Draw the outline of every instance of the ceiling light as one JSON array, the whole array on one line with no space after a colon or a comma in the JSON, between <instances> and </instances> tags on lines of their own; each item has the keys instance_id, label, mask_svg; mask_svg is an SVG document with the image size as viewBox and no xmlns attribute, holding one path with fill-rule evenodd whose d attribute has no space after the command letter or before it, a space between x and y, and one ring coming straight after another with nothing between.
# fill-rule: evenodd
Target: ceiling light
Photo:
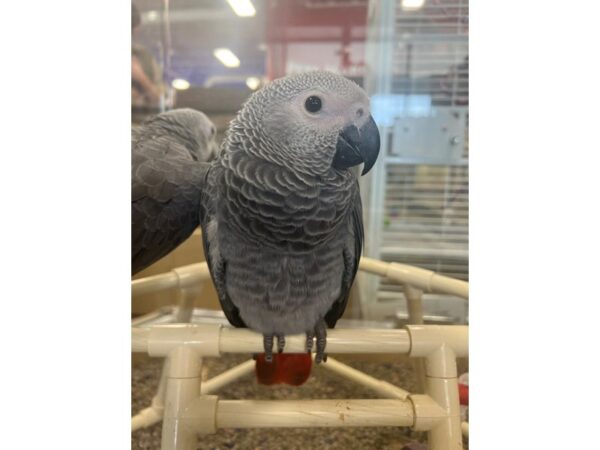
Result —
<instances>
[{"instance_id":1,"label":"ceiling light","mask_svg":"<svg viewBox=\"0 0 600 450\"><path fill-rule=\"evenodd\" d=\"M425 3L425 0L402 0L401 6L403 11L414 11L419 9L423 7Z\"/></svg>"},{"instance_id":2,"label":"ceiling light","mask_svg":"<svg viewBox=\"0 0 600 450\"><path fill-rule=\"evenodd\" d=\"M186 80L182 79L174 79L172 82L173 89L174 88L178 90L185 90L189 88L190 87L190 83Z\"/></svg>"},{"instance_id":3,"label":"ceiling light","mask_svg":"<svg viewBox=\"0 0 600 450\"><path fill-rule=\"evenodd\" d=\"M226 48L219 48L214 50L213 55L223 64L227 67L233 68L234 67L239 67L240 61L234 53L230 50Z\"/></svg>"},{"instance_id":4,"label":"ceiling light","mask_svg":"<svg viewBox=\"0 0 600 450\"><path fill-rule=\"evenodd\" d=\"M260 79L256 77L250 77L246 79L246 84L250 90L256 90L260 85Z\"/></svg>"},{"instance_id":5,"label":"ceiling light","mask_svg":"<svg viewBox=\"0 0 600 450\"><path fill-rule=\"evenodd\" d=\"M235 13L236 14L241 17L250 17L255 15L256 11L251 1L249 0L227 0L229 4Z\"/></svg>"},{"instance_id":6,"label":"ceiling light","mask_svg":"<svg viewBox=\"0 0 600 450\"><path fill-rule=\"evenodd\" d=\"M146 20L149 22L153 22L159 19L159 15L158 11L153 10L146 12Z\"/></svg>"}]
</instances>

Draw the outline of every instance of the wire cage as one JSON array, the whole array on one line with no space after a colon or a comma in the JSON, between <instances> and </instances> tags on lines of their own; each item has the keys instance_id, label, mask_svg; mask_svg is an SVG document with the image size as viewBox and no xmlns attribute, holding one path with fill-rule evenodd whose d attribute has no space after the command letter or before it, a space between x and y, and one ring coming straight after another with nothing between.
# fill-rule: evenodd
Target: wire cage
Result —
<instances>
[{"instance_id":1,"label":"wire cage","mask_svg":"<svg viewBox=\"0 0 600 450\"><path fill-rule=\"evenodd\" d=\"M365 255L386 261L397 261L425 268L459 279L468 281L468 2L464 0L443 0L427 1L417 9L404 0L370 2L366 52L369 70L364 84L371 98L373 114L381 132L381 151L378 163L370 175L362 183L366 220ZM364 318L375 319L407 315L407 303L403 290L384 279L363 279L362 312ZM430 294L424 297L424 307L429 316L437 316L446 322L467 323L467 309L465 303L455 296Z\"/></svg>"}]
</instances>

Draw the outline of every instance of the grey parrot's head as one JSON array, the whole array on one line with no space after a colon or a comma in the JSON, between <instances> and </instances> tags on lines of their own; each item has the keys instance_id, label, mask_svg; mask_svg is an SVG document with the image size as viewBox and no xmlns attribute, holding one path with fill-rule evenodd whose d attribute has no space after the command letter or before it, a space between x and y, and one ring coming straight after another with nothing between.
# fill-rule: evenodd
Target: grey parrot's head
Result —
<instances>
[{"instance_id":1,"label":"grey parrot's head","mask_svg":"<svg viewBox=\"0 0 600 450\"><path fill-rule=\"evenodd\" d=\"M380 142L378 129L370 113L369 99L364 91L355 83L337 74L324 71L315 71L288 76L274 81L252 95L231 125L229 136L230 143L241 145L249 154L304 173L318 175L331 170L343 171L364 162L363 175L369 171L377 159Z\"/></svg>"},{"instance_id":2,"label":"grey parrot's head","mask_svg":"<svg viewBox=\"0 0 600 450\"><path fill-rule=\"evenodd\" d=\"M197 110L186 108L176 109L158 115L151 119L151 123L153 127L160 127L171 133L175 133L183 142L193 158L198 161L203 162L209 161L215 158L218 153L218 146L216 142L216 128L212 121L203 113Z\"/></svg>"}]
</instances>

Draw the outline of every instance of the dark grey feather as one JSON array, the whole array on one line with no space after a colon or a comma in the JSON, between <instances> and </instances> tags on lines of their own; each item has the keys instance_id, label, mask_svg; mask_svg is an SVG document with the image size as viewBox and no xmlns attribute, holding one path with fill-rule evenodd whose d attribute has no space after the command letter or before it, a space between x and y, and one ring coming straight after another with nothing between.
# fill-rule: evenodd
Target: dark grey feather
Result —
<instances>
[{"instance_id":1,"label":"dark grey feather","mask_svg":"<svg viewBox=\"0 0 600 450\"><path fill-rule=\"evenodd\" d=\"M210 156L208 152L213 143L213 136L206 136L211 130L212 125L206 116L200 112L189 110L176 110L156 116L145 123L141 128L133 130L132 137L132 274L139 272L170 252L190 236L200 223L201 194L204 187L209 164L200 161Z\"/></svg>"},{"instance_id":2,"label":"dark grey feather","mask_svg":"<svg viewBox=\"0 0 600 450\"><path fill-rule=\"evenodd\" d=\"M342 280L342 286L339 298L333 304L331 308L325 316L325 321L329 327L333 328L338 320L343 314L346 308L350 295L352 285L357 273L362 252L364 237L364 232L362 212L362 203L357 189L354 206L350 220L350 228L349 243L344 252L344 274Z\"/></svg>"}]
</instances>

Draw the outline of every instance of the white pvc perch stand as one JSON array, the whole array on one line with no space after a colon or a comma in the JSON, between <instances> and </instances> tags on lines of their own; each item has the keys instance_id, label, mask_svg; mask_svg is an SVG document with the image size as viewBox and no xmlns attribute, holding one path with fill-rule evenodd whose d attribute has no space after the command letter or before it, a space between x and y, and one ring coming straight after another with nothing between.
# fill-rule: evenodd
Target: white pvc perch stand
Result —
<instances>
[{"instance_id":1,"label":"white pvc perch stand","mask_svg":"<svg viewBox=\"0 0 600 450\"><path fill-rule=\"evenodd\" d=\"M323 366L378 393L384 400L361 399L272 401L220 400L214 393L220 388L252 372L255 363L250 360L203 383L200 377L203 357L232 353L259 353L263 351L263 340L261 335L252 331L206 324L174 324L132 329L132 351L167 357L159 389L151 405L132 419L132 430L163 420L162 450L190 450L195 448L198 435L214 433L220 428L393 426L409 426L416 430L428 431L430 450L462 450L462 434L468 435L468 423L461 423L457 381L456 357L468 357L468 326L407 325L406 329L376 330L333 329L328 331L327 348L328 353L396 353L424 359L424 395L412 394L384 381L377 379L330 358ZM419 321L421 292L441 292L468 298L468 283L415 267L363 258L359 269L382 276L405 286L405 292L413 299L411 308ZM169 289L195 290L210 276L205 262L177 268L168 273L132 281L133 295ZM286 336L286 352L303 352L305 348L305 335Z\"/></svg>"}]
</instances>

